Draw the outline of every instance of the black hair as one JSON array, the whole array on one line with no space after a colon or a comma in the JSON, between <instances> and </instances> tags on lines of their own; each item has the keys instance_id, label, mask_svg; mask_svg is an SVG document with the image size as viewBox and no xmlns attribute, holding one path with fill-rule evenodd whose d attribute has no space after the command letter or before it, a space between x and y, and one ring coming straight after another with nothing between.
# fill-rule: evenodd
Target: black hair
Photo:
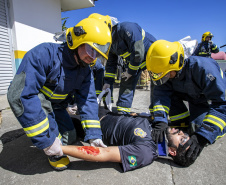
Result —
<instances>
[{"instance_id":1,"label":"black hair","mask_svg":"<svg viewBox=\"0 0 226 185\"><path fill-rule=\"evenodd\" d=\"M174 145L171 137L169 137L171 136L167 134L168 136L167 135L168 143L168 147L171 147L176 149L176 156L173 156L169 154L170 157L172 157L173 161L177 164L181 166L187 167L194 163L194 161L195 161L197 157L194 157L192 153L192 156L190 158L186 157L186 154L187 150L181 150L176 146Z\"/></svg>"},{"instance_id":2,"label":"black hair","mask_svg":"<svg viewBox=\"0 0 226 185\"><path fill-rule=\"evenodd\" d=\"M196 156L195 158L192 156L189 158L186 157L186 152L188 151L179 151L181 152L177 152L176 156L173 156L169 154L172 158L175 163L181 166L186 167L187 167L193 164L197 158Z\"/></svg>"}]
</instances>

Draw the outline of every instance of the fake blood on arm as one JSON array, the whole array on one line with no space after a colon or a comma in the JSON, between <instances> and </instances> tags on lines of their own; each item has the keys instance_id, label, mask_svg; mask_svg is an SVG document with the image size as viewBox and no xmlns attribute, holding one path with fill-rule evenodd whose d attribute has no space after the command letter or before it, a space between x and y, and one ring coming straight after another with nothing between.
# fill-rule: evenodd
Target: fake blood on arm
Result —
<instances>
[{"instance_id":1,"label":"fake blood on arm","mask_svg":"<svg viewBox=\"0 0 226 185\"><path fill-rule=\"evenodd\" d=\"M79 150L88 154L93 155L95 156L99 154L100 152L99 148L91 146L81 146L83 147L78 147L78 151Z\"/></svg>"}]
</instances>

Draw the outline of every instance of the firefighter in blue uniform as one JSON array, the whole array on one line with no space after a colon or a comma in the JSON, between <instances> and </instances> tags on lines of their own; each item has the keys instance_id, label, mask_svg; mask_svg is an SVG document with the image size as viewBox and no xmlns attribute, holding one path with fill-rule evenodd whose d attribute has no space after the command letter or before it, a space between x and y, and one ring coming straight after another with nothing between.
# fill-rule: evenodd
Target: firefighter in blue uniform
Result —
<instances>
[{"instance_id":1,"label":"firefighter in blue uniform","mask_svg":"<svg viewBox=\"0 0 226 185\"><path fill-rule=\"evenodd\" d=\"M86 135L84 140L90 142L94 146L105 146L102 141L102 133L100 128L100 124L98 116L98 107L95 90L93 77L89 66L96 58L101 56L107 58L110 49L111 41L111 37L110 32L107 26L101 22L95 19L88 18L82 20L74 27L68 28L66 33L67 43L60 44L50 43L44 43L37 46L27 52L11 84L7 95L10 106L13 112L22 126L26 134L37 148L42 149L48 157L50 164L55 170L65 170L70 162L68 157L64 156L60 146L63 141L63 145L71 144L76 139L74 126L71 119L66 110L69 103L76 97L82 125Z\"/></svg>"},{"instance_id":2,"label":"firefighter in blue uniform","mask_svg":"<svg viewBox=\"0 0 226 185\"><path fill-rule=\"evenodd\" d=\"M218 53L219 51L219 49L217 45L212 42L212 37L214 37L212 33L210 32L205 32L202 36L202 42L198 44L197 48L196 49L193 54L194 56L211 57L211 53Z\"/></svg>"},{"instance_id":3,"label":"firefighter in blue uniform","mask_svg":"<svg viewBox=\"0 0 226 185\"><path fill-rule=\"evenodd\" d=\"M130 113L131 108L136 86L142 71L146 69L146 64L145 60L147 52L152 43L156 41L156 38L147 32L142 29L137 23L129 22L125 22L113 24L111 17L107 15L105 16L98 14L92 14L88 17L94 17L98 19L104 20L109 26L112 32L112 45L110 51L108 60L106 64L105 70L105 76L103 90L110 87L112 91L115 77L117 71L118 57L120 56L124 59L125 63L125 67L126 69L122 75L122 78L120 84L120 88L119 95L117 103L117 109L119 113L128 114Z\"/></svg>"},{"instance_id":4,"label":"firefighter in blue uniform","mask_svg":"<svg viewBox=\"0 0 226 185\"><path fill-rule=\"evenodd\" d=\"M161 141L163 133L168 124L168 114L173 124L187 122L195 128L189 141L185 147L191 146L186 153L186 159L190 159L195 160L207 143L211 144L224 135L226 131L226 80L225 73L220 68L216 61L211 58L192 56L184 59L184 47L178 42L170 42L163 40L157 41L149 48L146 59L146 65L151 74L151 77L155 85L154 94L153 110L154 116L154 121L152 134L155 141ZM183 100L187 101L189 106L189 112L183 101ZM207 61L209 65L205 65Z\"/></svg>"}]
</instances>

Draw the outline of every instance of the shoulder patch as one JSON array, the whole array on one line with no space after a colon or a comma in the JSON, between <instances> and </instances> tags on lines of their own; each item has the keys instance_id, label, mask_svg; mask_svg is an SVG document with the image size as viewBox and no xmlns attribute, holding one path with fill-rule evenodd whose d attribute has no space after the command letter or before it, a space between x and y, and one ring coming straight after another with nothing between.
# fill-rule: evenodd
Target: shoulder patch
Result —
<instances>
[{"instance_id":1,"label":"shoulder patch","mask_svg":"<svg viewBox=\"0 0 226 185\"><path fill-rule=\"evenodd\" d=\"M207 78L211 79L209 80L211 81L215 80L215 77L210 73L208 73L207 76Z\"/></svg>"},{"instance_id":2,"label":"shoulder patch","mask_svg":"<svg viewBox=\"0 0 226 185\"><path fill-rule=\"evenodd\" d=\"M132 155L133 156L128 156L129 161L130 165L130 167L132 167L137 166L137 162L136 157Z\"/></svg>"},{"instance_id":3,"label":"shoulder patch","mask_svg":"<svg viewBox=\"0 0 226 185\"><path fill-rule=\"evenodd\" d=\"M131 35L129 31L126 31L127 36L130 37Z\"/></svg>"},{"instance_id":4,"label":"shoulder patch","mask_svg":"<svg viewBox=\"0 0 226 185\"><path fill-rule=\"evenodd\" d=\"M138 136L142 138L146 137L147 135L148 134L141 129L142 128L135 128L134 131L134 135Z\"/></svg>"}]
</instances>

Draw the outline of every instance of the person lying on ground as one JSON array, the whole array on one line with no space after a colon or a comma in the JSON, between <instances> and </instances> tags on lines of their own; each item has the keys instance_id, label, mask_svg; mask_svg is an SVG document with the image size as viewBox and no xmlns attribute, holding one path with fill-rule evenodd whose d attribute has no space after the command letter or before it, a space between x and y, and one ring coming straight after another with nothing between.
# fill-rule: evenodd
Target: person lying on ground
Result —
<instances>
[{"instance_id":1,"label":"person lying on ground","mask_svg":"<svg viewBox=\"0 0 226 185\"><path fill-rule=\"evenodd\" d=\"M124 172L132 170L146 166L150 164L157 159L158 155L157 146L153 140L151 136L151 131L152 129L151 124L147 118L139 117L140 116L120 115L112 113L108 114L101 119L101 127L103 134L103 141L110 147L104 148L100 147L84 146L75 146L73 145L61 146L63 151L65 155L67 155L88 161L103 162L117 162L122 164L123 173ZM169 140L168 146L168 152L175 160L179 164L178 159L175 157L180 154L180 146L182 146L189 140L189 136L181 131L177 129L168 127L166 131L166 139ZM72 118L74 123L80 120L77 120ZM186 161L186 163L192 163L192 161Z\"/></svg>"}]
</instances>

